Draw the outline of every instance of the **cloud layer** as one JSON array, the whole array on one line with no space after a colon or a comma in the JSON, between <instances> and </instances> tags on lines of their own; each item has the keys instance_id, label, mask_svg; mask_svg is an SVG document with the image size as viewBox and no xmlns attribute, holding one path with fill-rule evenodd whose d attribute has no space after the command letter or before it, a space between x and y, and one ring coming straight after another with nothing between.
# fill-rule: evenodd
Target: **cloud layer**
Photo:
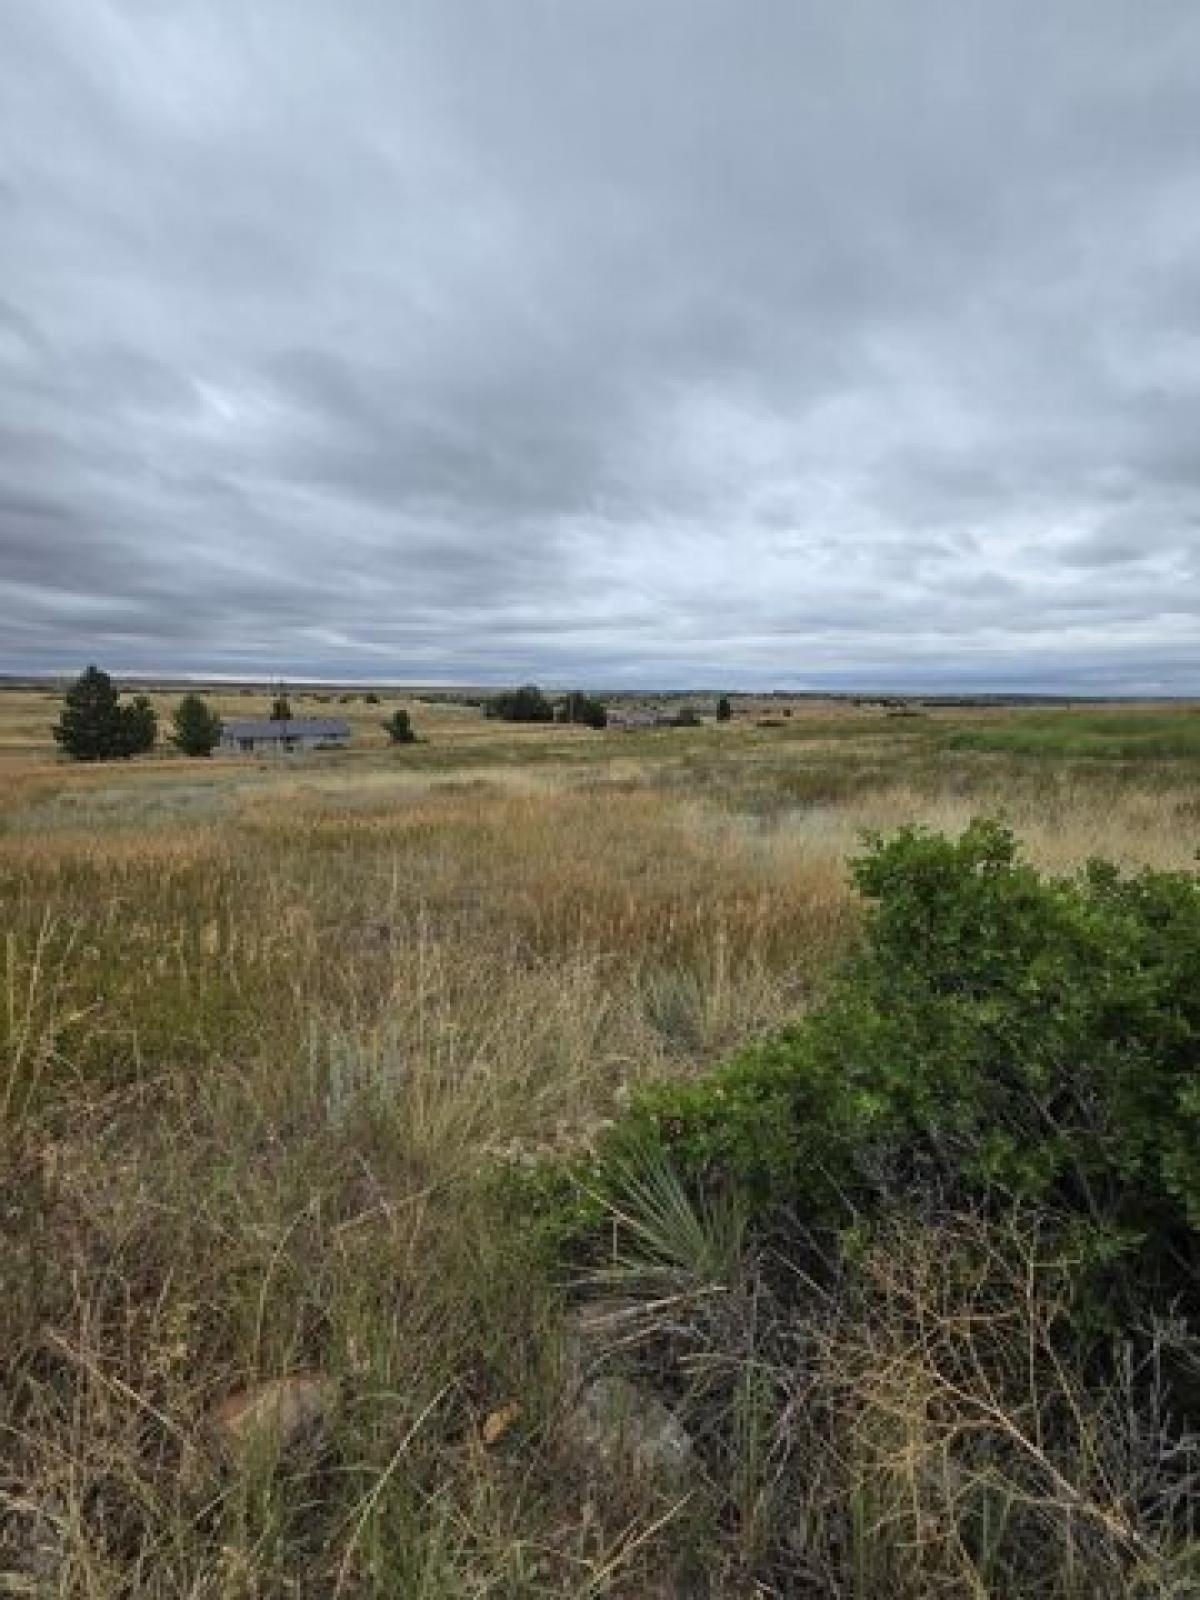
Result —
<instances>
[{"instance_id":1,"label":"cloud layer","mask_svg":"<svg viewBox=\"0 0 1200 1600\"><path fill-rule=\"evenodd\" d=\"M60 669L94 657L115 668L439 680L748 685L890 684L1196 692L1200 687L1200 17L1193 0L922 0L902 8L877 0L354 0L48 0L4 13L0 80L0 670Z\"/></svg>"}]
</instances>

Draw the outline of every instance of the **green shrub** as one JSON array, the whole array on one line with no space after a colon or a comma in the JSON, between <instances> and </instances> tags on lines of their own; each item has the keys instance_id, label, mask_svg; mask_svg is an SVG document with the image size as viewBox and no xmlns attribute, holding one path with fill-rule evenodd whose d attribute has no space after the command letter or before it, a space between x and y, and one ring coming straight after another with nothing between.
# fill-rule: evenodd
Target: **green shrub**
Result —
<instances>
[{"instance_id":1,"label":"green shrub","mask_svg":"<svg viewBox=\"0 0 1200 1600\"><path fill-rule=\"evenodd\" d=\"M413 728L409 711L398 707L382 725L392 744L405 744L415 742L416 734Z\"/></svg>"},{"instance_id":2,"label":"green shrub","mask_svg":"<svg viewBox=\"0 0 1200 1600\"><path fill-rule=\"evenodd\" d=\"M1187 1249L1200 1222L1200 882L1194 874L1142 872L1127 876L1100 862L1071 878L1045 878L1021 859L1012 833L994 822L978 821L956 841L914 828L873 843L853 867L854 882L871 904L860 948L817 1011L779 1038L751 1048L703 1080L655 1087L607 1137L590 1180L596 1186L646 1139L667 1148L685 1177L742 1192L758 1212L800 1207L809 1221L839 1223L930 1189L959 1200L1006 1198L1050 1205L1087 1222L1093 1243L1143 1237L1162 1254Z\"/></svg>"}]
</instances>

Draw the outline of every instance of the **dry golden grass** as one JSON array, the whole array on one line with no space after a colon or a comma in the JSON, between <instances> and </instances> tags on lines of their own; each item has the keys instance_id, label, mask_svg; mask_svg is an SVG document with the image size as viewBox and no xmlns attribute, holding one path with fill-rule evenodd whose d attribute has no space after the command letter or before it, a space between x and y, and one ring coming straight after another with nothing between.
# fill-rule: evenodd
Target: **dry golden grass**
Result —
<instances>
[{"instance_id":1,"label":"dry golden grass","mask_svg":"<svg viewBox=\"0 0 1200 1600\"><path fill-rule=\"evenodd\" d=\"M55 708L39 694L0 695L0 898L5 910L0 1036L6 1121L0 1182L1 1337L6 1370L0 1451L0 1560L30 1592L70 1595L666 1595L713 1539L702 1494L677 1513L620 1485L587 1484L558 1434L557 1294L480 1180L496 1153L577 1146L648 1076L694 1072L801 1010L853 935L857 916L844 868L862 830L919 820L954 830L978 811L1007 812L1041 863L1063 870L1098 852L1126 862L1187 865L1196 850L1197 812L1190 765L1057 767L940 748L944 716L903 726L851 708L808 708L783 731L734 726L643 736L500 727L460 708L410 706L425 744L389 752L376 725L392 705L347 707L361 736L349 755L288 762L157 759L85 768L56 761L45 732ZM235 1468L205 1454L205 1420L215 1403L249 1381L301 1370L333 1374L344 1404L316 1454ZM495 1449L479 1443L482 1419L517 1398L522 1420Z\"/></svg>"}]
</instances>

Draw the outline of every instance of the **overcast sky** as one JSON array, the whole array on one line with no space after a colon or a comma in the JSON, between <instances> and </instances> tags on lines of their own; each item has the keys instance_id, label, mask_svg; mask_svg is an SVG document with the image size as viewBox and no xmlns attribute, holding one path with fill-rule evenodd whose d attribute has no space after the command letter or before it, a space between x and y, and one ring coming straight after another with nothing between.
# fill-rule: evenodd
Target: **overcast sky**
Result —
<instances>
[{"instance_id":1,"label":"overcast sky","mask_svg":"<svg viewBox=\"0 0 1200 1600\"><path fill-rule=\"evenodd\" d=\"M93 658L113 669L619 685L1011 687L1200 692L1200 4L1195 0L205 0L5 0L0 16L0 670L75 668Z\"/></svg>"}]
</instances>

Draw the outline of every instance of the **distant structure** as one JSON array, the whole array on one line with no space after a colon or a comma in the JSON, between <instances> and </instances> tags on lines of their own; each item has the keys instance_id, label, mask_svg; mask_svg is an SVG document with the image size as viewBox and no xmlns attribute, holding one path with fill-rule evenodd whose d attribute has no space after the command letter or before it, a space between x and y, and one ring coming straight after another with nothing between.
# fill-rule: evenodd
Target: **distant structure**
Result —
<instances>
[{"instance_id":1,"label":"distant structure","mask_svg":"<svg viewBox=\"0 0 1200 1600\"><path fill-rule=\"evenodd\" d=\"M609 710L608 719L608 728L612 731L632 732L649 729L675 727L680 725L677 715L660 709L626 709L618 708Z\"/></svg>"},{"instance_id":2,"label":"distant structure","mask_svg":"<svg viewBox=\"0 0 1200 1600\"><path fill-rule=\"evenodd\" d=\"M279 720L265 719L223 720L219 751L226 754L283 754L325 749L344 748L350 739L350 724L342 719L314 718L294 718Z\"/></svg>"}]
</instances>

